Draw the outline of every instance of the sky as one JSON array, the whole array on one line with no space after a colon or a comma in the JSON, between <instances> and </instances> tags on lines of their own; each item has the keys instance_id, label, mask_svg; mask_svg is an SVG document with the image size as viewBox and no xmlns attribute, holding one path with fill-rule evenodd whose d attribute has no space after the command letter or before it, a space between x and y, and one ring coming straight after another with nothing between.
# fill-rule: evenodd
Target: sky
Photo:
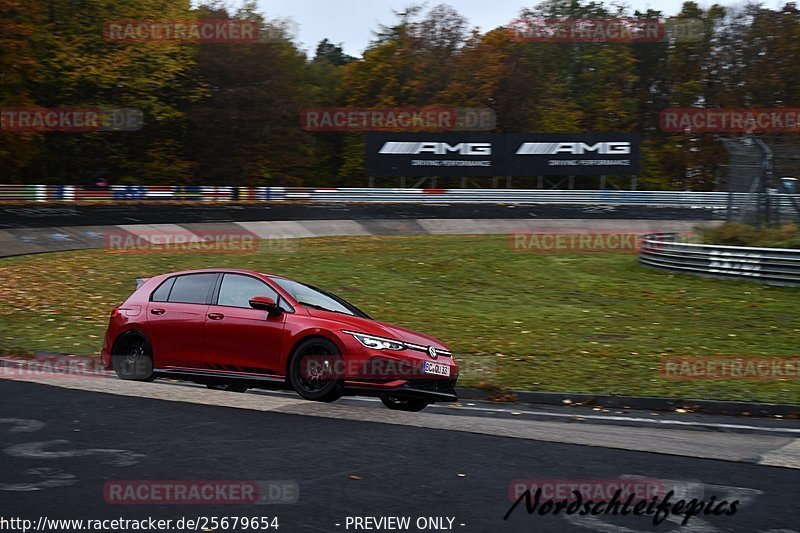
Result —
<instances>
[{"instance_id":1,"label":"sky","mask_svg":"<svg viewBox=\"0 0 800 533\"><path fill-rule=\"evenodd\" d=\"M396 20L391 10L401 11L415 0L257 0L261 10L269 18L290 18L294 20L297 40L312 55L318 42L325 38L335 43L342 43L346 53L359 58L373 36L372 31L378 29L380 24L390 25ZM429 8L441 3L450 4L467 18L471 26L476 26L485 31L504 25L517 18L522 7L531 7L537 4L538 0L527 2L523 0L429 0L426 4ZM662 11L666 15L678 14L684 0L626 0L633 10L643 11L649 8ZM724 5L741 5L743 0L718 0L714 1L696 0L701 7L707 8L716 3ZM784 3L779 0L764 0L763 5L769 8L775 8Z\"/></svg>"}]
</instances>

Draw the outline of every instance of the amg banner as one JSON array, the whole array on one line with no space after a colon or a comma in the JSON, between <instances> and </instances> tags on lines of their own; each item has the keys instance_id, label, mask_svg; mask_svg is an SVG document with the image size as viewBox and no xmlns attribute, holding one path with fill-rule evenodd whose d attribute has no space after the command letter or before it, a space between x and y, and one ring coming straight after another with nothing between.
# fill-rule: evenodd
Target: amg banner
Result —
<instances>
[{"instance_id":1,"label":"amg banner","mask_svg":"<svg viewBox=\"0 0 800 533\"><path fill-rule=\"evenodd\" d=\"M507 148L505 163L505 175L516 176L524 176L607 175L637 175L639 171L639 136L635 133L581 133L579 134L509 134L504 137Z\"/></svg>"},{"instance_id":2,"label":"amg banner","mask_svg":"<svg viewBox=\"0 0 800 533\"><path fill-rule=\"evenodd\" d=\"M500 158L502 154L498 147L502 137L494 134L468 133L459 134L443 133L368 133L366 140L366 167L369 175L382 176L491 176L504 174Z\"/></svg>"},{"instance_id":3,"label":"amg banner","mask_svg":"<svg viewBox=\"0 0 800 533\"><path fill-rule=\"evenodd\" d=\"M597 175L636 175L639 171L639 136L634 133L518 134L465 134L369 133L366 144L366 165L368 174L376 176L536 176Z\"/></svg>"}]
</instances>

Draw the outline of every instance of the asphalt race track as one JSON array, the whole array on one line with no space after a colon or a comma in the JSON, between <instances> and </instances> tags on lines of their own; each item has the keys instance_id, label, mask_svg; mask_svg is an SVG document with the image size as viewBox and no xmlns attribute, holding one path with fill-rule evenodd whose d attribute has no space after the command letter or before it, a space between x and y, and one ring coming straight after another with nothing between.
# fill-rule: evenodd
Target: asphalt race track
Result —
<instances>
[{"instance_id":1,"label":"asphalt race track","mask_svg":"<svg viewBox=\"0 0 800 533\"><path fill-rule=\"evenodd\" d=\"M276 203L266 204L163 205L147 204L70 205L66 204L31 205L0 205L0 228L29 228L59 226L79 226L133 224L171 224L287 220L348 220L444 218L455 219L518 219L522 218L575 219L707 220L724 218L724 213L705 208L637 206L591 206L542 204L538 205L428 204L352 204L338 203L326 204Z\"/></svg>"},{"instance_id":2,"label":"asphalt race track","mask_svg":"<svg viewBox=\"0 0 800 533\"><path fill-rule=\"evenodd\" d=\"M434 406L419 414L391 412L372 399L349 398L333 404L307 402L288 392L235 394L174 382L136 383L76 376L49 378L48 384L0 379L0 458L2 515L33 519L126 519L200 517L278 517L282 532L356 531L346 517L411 516L411 532L418 517L449 517L454 531L472 532L519 531L677 531L708 532L737 531L786 533L799 530L800 421L592 410L588 408L552 408L463 401L453 405ZM514 480L615 480L632 476L660 480L683 496L741 502L734 516L694 516L685 527L675 516L654 527L651 516L528 516L523 503L503 520L512 503L508 485ZM292 503L249 505L107 504L103 485L114 480L250 480L291 482L299 489ZM451 530L427 526L426 531Z\"/></svg>"}]
</instances>

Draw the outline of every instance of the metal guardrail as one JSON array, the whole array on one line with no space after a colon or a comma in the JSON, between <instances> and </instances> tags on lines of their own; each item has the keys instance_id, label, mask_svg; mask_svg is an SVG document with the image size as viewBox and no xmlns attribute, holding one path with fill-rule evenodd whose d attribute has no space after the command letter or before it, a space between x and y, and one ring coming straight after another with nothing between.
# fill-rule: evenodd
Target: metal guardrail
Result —
<instances>
[{"instance_id":1,"label":"metal guardrail","mask_svg":"<svg viewBox=\"0 0 800 533\"><path fill-rule=\"evenodd\" d=\"M511 203L544 204L601 205L669 205L725 208L727 204L727 193L711 193L672 191L598 191L522 189L449 189L349 188L332 190L318 189L304 193L294 190L287 191L287 198L304 196L314 201L335 202L403 202L410 203L431 202L454 203Z\"/></svg>"},{"instance_id":2,"label":"metal guardrail","mask_svg":"<svg viewBox=\"0 0 800 533\"><path fill-rule=\"evenodd\" d=\"M285 201L300 201L326 203L344 202L383 203L453 203L609 205L668 206L693 208L726 209L730 206L745 205L749 198L747 193L672 191L549 190L535 189L429 189L407 188L317 188L198 186L141 186L115 185L105 188L91 188L72 185L0 185L0 202L83 202L106 201L186 201L209 202L247 201L262 202ZM792 210L792 194L774 194L773 201L787 210Z\"/></svg>"},{"instance_id":3,"label":"metal guardrail","mask_svg":"<svg viewBox=\"0 0 800 533\"><path fill-rule=\"evenodd\" d=\"M715 277L746 279L781 286L800 286L800 250L791 249L757 248L686 243L677 241L677 234L670 233L643 235L639 253L639 260L641 264L673 271Z\"/></svg>"},{"instance_id":4,"label":"metal guardrail","mask_svg":"<svg viewBox=\"0 0 800 533\"><path fill-rule=\"evenodd\" d=\"M736 193L732 196L726 192L658 191L562 190L522 189L425 189L367 188L311 189L287 188L285 194L286 200L305 200L313 202L436 203L552 204L573 205L619 205L666 206L717 209L727 209L730 201L733 206L743 205L749 200L748 193ZM776 195L775 204L787 210L792 208L791 195Z\"/></svg>"}]
</instances>

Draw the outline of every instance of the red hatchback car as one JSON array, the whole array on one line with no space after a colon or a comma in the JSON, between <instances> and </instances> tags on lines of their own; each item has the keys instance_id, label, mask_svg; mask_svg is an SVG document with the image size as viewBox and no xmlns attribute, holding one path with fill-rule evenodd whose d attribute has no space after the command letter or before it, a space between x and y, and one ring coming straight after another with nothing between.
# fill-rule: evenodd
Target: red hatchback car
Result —
<instances>
[{"instance_id":1,"label":"red hatchback car","mask_svg":"<svg viewBox=\"0 0 800 533\"><path fill-rule=\"evenodd\" d=\"M305 399L330 402L348 393L377 395L389 409L417 411L436 401L454 401L458 367L448 347L434 338L373 319L343 299L320 289L287 278L245 270L216 269L176 272L138 281L139 287L123 304L113 310L105 337L102 358L107 368L113 368L121 379L148 381L162 376L193 381L217 389L243 392L248 388L292 388Z\"/></svg>"}]
</instances>

